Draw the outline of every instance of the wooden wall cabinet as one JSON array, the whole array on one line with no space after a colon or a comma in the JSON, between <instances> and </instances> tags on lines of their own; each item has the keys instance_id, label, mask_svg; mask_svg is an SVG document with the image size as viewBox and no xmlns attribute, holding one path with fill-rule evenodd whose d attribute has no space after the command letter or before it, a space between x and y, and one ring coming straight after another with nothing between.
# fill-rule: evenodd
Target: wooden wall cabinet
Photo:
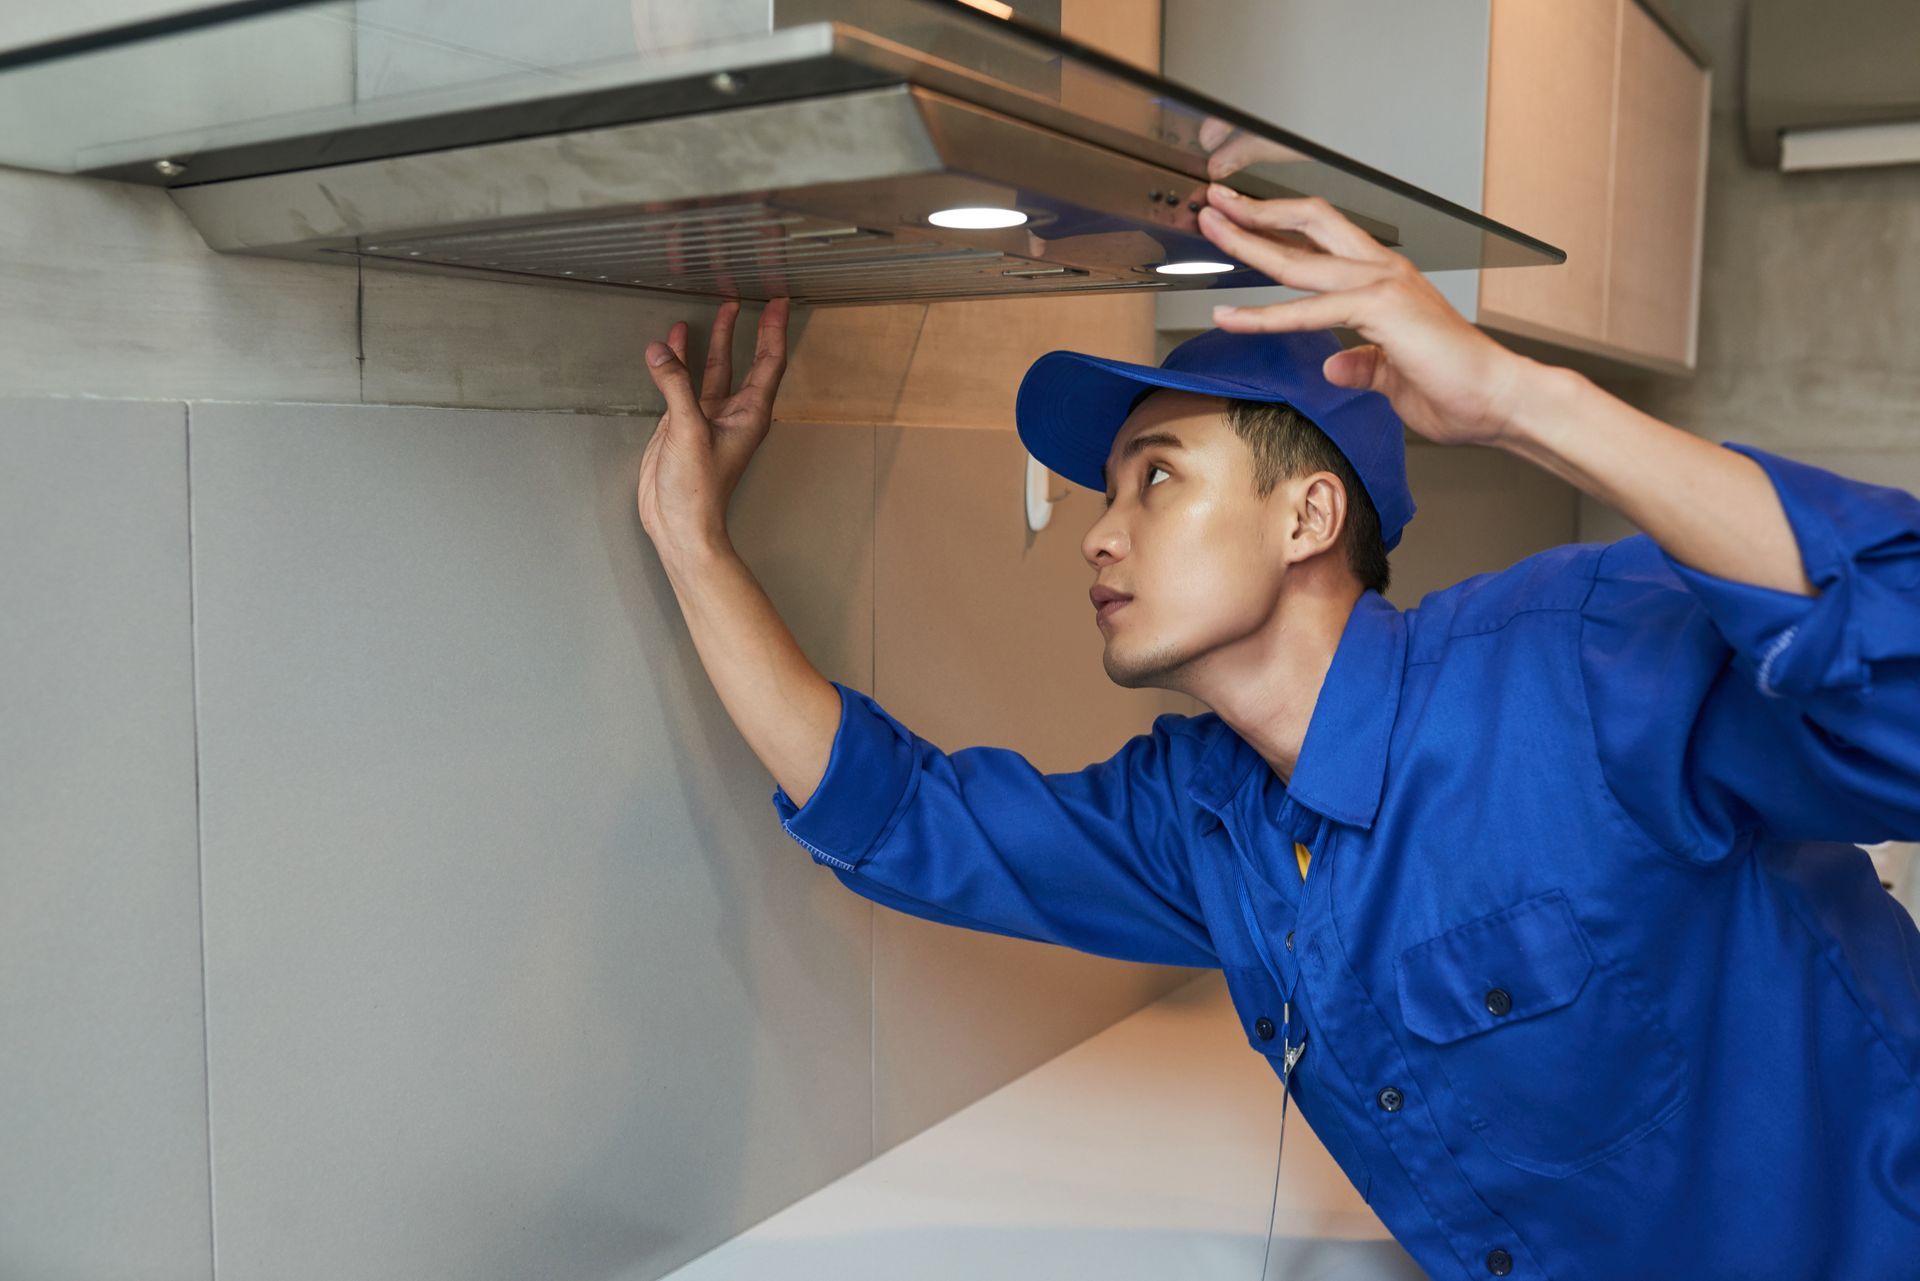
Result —
<instances>
[{"instance_id":1,"label":"wooden wall cabinet","mask_svg":"<svg viewBox=\"0 0 1920 1281\"><path fill-rule=\"evenodd\" d=\"M1664 372L1691 372L1696 356L1711 72L1638 0L1492 0L1483 212L1566 249L1569 261L1560 267L1482 271L1477 322L1499 334Z\"/></svg>"}]
</instances>

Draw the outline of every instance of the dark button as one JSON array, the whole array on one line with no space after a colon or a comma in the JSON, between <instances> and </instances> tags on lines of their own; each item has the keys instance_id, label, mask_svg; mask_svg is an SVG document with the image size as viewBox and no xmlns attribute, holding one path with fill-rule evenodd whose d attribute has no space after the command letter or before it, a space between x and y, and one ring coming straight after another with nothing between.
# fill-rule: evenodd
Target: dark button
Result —
<instances>
[{"instance_id":1,"label":"dark button","mask_svg":"<svg viewBox=\"0 0 1920 1281\"><path fill-rule=\"evenodd\" d=\"M1201 203L1196 201L1189 201L1187 207L1190 212L1197 212L1203 207Z\"/></svg>"},{"instance_id":2,"label":"dark button","mask_svg":"<svg viewBox=\"0 0 1920 1281\"><path fill-rule=\"evenodd\" d=\"M1509 1274L1512 1269L1512 1260L1509 1253L1501 1249L1494 1249L1487 1255L1486 1264L1490 1273L1497 1276L1503 1276Z\"/></svg>"},{"instance_id":3,"label":"dark button","mask_svg":"<svg viewBox=\"0 0 1920 1281\"><path fill-rule=\"evenodd\" d=\"M1394 1087L1386 1087L1377 1094L1377 1103L1384 1111L1395 1112L1401 1109L1404 1099L1402 1092Z\"/></svg>"},{"instance_id":4,"label":"dark button","mask_svg":"<svg viewBox=\"0 0 1920 1281\"><path fill-rule=\"evenodd\" d=\"M1512 1002L1509 993L1502 989L1493 988L1486 995L1486 1007L1493 1014L1497 1016L1506 1015L1511 1010Z\"/></svg>"},{"instance_id":5,"label":"dark button","mask_svg":"<svg viewBox=\"0 0 1920 1281\"><path fill-rule=\"evenodd\" d=\"M1256 1035L1262 1040L1271 1040L1275 1033L1276 1027L1271 1018L1261 1017L1256 1021L1255 1028Z\"/></svg>"},{"instance_id":6,"label":"dark button","mask_svg":"<svg viewBox=\"0 0 1920 1281\"><path fill-rule=\"evenodd\" d=\"M1149 202L1158 202L1161 198L1160 190L1156 189L1149 192Z\"/></svg>"},{"instance_id":7,"label":"dark button","mask_svg":"<svg viewBox=\"0 0 1920 1281\"><path fill-rule=\"evenodd\" d=\"M1288 951L1293 950L1294 944L1294 935L1293 931L1288 931L1285 937L1285 945Z\"/></svg>"}]
</instances>

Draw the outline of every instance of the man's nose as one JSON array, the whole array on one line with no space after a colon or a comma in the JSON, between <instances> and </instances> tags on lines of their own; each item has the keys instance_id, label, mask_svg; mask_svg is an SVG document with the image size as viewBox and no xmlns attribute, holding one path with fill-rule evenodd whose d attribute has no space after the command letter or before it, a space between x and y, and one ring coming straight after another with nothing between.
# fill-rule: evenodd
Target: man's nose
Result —
<instances>
[{"instance_id":1,"label":"man's nose","mask_svg":"<svg viewBox=\"0 0 1920 1281\"><path fill-rule=\"evenodd\" d=\"M1083 540L1082 549L1083 555L1090 564L1097 566L1101 563L1103 552L1108 560L1124 557L1126 546L1125 532L1110 508L1089 529Z\"/></svg>"}]
</instances>

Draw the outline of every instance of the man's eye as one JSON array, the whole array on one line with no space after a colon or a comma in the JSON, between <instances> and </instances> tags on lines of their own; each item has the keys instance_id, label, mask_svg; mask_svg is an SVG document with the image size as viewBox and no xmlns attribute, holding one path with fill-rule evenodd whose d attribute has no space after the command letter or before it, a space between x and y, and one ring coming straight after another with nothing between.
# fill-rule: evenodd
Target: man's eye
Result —
<instances>
[{"instance_id":1,"label":"man's eye","mask_svg":"<svg viewBox=\"0 0 1920 1281\"><path fill-rule=\"evenodd\" d=\"M1170 472L1156 464L1148 464L1147 471L1148 476L1157 471L1164 476L1171 476ZM1104 507L1111 507L1114 500L1112 496L1105 496L1103 500ZM1148 487L1158 482L1149 480Z\"/></svg>"}]
</instances>

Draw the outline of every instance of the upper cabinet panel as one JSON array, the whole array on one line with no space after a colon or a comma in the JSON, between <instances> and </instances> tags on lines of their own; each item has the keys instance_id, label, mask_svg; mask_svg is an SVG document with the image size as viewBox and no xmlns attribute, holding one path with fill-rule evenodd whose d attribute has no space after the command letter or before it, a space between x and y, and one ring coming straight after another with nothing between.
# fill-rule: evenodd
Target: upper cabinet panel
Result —
<instances>
[{"instance_id":1,"label":"upper cabinet panel","mask_svg":"<svg viewBox=\"0 0 1920 1281\"><path fill-rule=\"evenodd\" d=\"M1494 0L1488 101L1485 210L1497 220L1518 220L1568 250L1568 261L1559 267L1529 272L1483 272L1479 322L1492 331L1546 347L1545 356L1582 356L1669 373L1689 373L1695 359L1710 76L1695 47L1656 0Z\"/></svg>"},{"instance_id":2,"label":"upper cabinet panel","mask_svg":"<svg viewBox=\"0 0 1920 1281\"><path fill-rule=\"evenodd\" d=\"M1565 265L1538 272L1485 272L1481 288L1481 320L1492 325L1508 320L1575 333L1601 334L1606 296L1610 165L1615 107L1615 65L1620 17L1629 0L1493 0L1486 127L1485 208L1494 217L1518 218L1541 229L1569 254Z\"/></svg>"},{"instance_id":3,"label":"upper cabinet panel","mask_svg":"<svg viewBox=\"0 0 1920 1281\"><path fill-rule=\"evenodd\" d=\"M1615 175L1611 212L1609 292L1604 337L1606 344L1639 355L1692 368L1695 361L1710 90L1708 75L1643 9L1628 3L1623 14Z\"/></svg>"}]
</instances>

